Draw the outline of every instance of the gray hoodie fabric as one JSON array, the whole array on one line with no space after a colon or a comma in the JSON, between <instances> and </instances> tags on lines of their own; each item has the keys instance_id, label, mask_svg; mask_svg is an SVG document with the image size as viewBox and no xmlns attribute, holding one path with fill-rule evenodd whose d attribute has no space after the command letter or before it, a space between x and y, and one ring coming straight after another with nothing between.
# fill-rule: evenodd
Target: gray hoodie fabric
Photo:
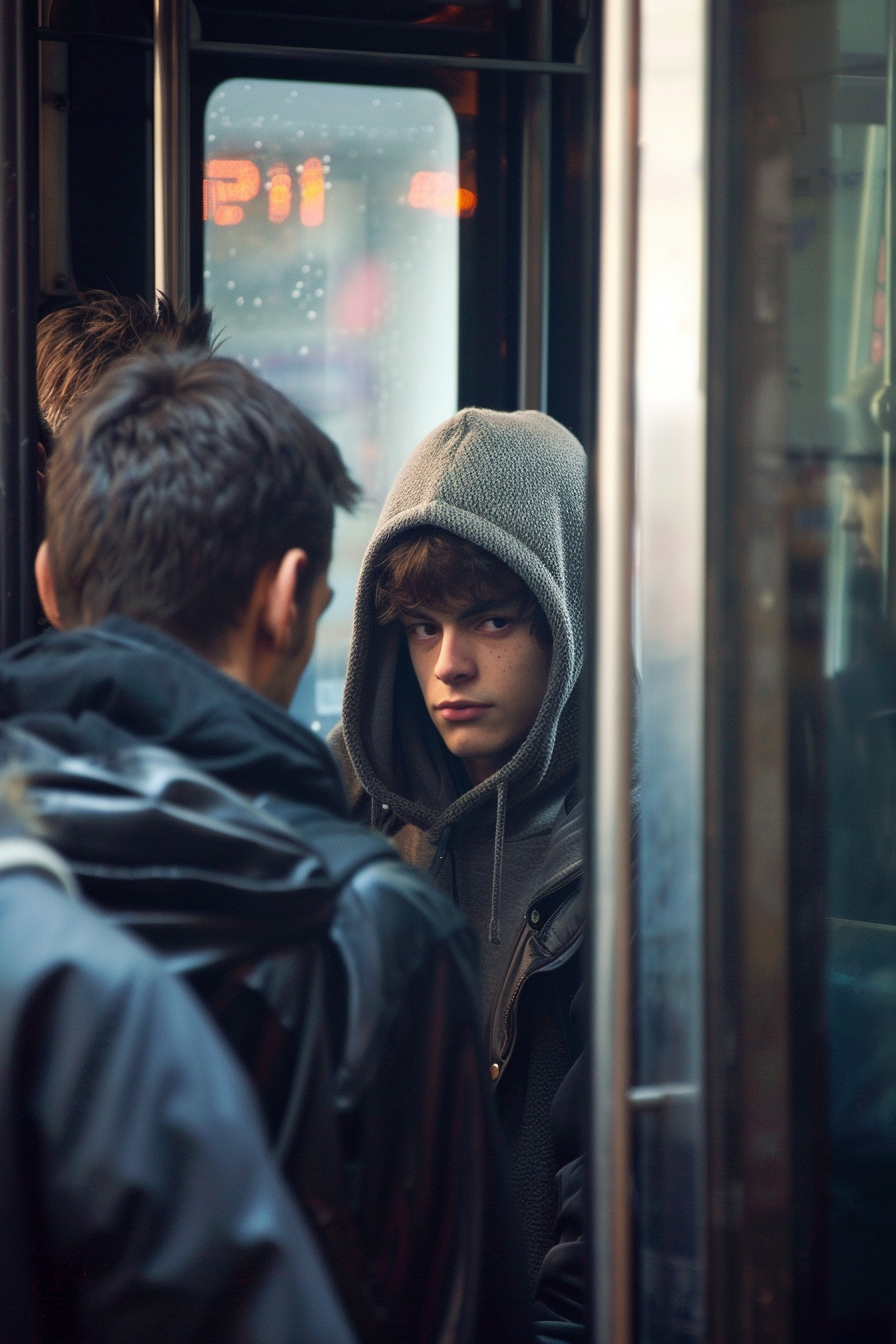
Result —
<instances>
[{"instance_id":1,"label":"gray hoodie fabric","mask_svg":"<svg viewBox=\"0 0 896 1344\"><path fill-rule=\"evenodd\" d=\"M539 987L543 1011L523 1004L517 1078L509 1066L516 1045L519 998L536 1000L534 992L517 993L531 972L549 969L572 956L580 941L582 916L576 885L581 869L581 826L572 848L557 841L576 779L579 750L577 684L584 656L584 562L587 458L579 442L556 421L540 413L465 409L438 427L417 446L393 485L362 564L341 721L329 739L341 767L354 814L389 835L404 858L418 867L430 867L438 884L456 901L479 935L484 1017L492 1069L516 1112L510 1162L527 1232L533 1276L553 1236L555 1170L549 1127L550 1103L571 1061L546 984ZM449 754L427 712L399 625L379 626L374 607L378 562L404 532L423 526L436 526L475 543L504 562L523 579L544 611L554 637L548 687L537 720L511 760L484 782L472 787L460 762ZM533 908L543 894L571 888L577 893L573 909L550 907L553 936Z\"/></svg>"},{"instance_id":2,"label":"gray hoodie fabric","mask_svg":"<svg viewBox=\"0 0 896 1344\"><path fill-rule=\"evenodd\" d=\"M394 483L365 556L360 577L341 723L330 737L357 813L361 792L372 800L371 823L390 832L404 822L395 838L402 854L417 866L428 866L441 837L452 826L455 861L451 875L443 867L438 880L455 888L460 906L480 934L485 1013L507 960L527 887L575 771L580 747L576 689L584 654L584 554L586 458L580 443L556 421L535 411L506 413L467 408L439 426L418 445ZM445 749L422 701L399 627L378 625L374 605L378 563L401 533L425 525L440 527L476 544L503 561L524 580L544 611L554 638L549 684L536 722L512 759L494 775L472 788Z\"/></svg>"}]
</instances>

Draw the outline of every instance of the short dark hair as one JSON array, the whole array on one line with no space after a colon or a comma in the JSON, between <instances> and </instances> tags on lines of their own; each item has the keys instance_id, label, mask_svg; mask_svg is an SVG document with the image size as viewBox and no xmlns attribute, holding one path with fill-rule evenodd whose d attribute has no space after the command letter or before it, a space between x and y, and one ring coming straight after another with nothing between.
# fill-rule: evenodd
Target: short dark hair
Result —
<instances>
[{"instance_id":1,"label":"short dark hair","mask_svg":"<svg viewBox=\"0 0 896 1344\"><path fill-rule=\"evenodd\" d=\"M48 453L77 401L93 387L112 362L156 342L172 348L198 348L209 352L212 315L200 302L189 311L160 294L157 307L138 296L123 296L95 288L81 293L76 301L43 317L37 325L37 385L42 437Z\"/></svg>"},{"instance_id":2,"label":"short dark hair","mask_svg":"<svg viewBox=\"0 0 896 1344\"><path fill-rule=\"evenodd\" d=\"M326 568L331 554L334 506L351 507L359 494L334 443L280 393L235 361L182 352L146 351L115 363L67 420L50 466L47 496L47 543L60 614L65 624L92 624L115 612L172 633L205 654L212 655L246 608L259 572L297 546L310 556L306 584Z\"/></svg>"},{"instance_id":3,"label":"short dark hair","mask_svg":"<svg viewBox=\"0 0 896 1344\"><path fill-rule=\"evenodd\" d=\"M531 619L532 632L542 646L547 647L553 643L552 633L545 614L523 579L498 558L477 545L455 534L436 527L420 527L401 535L379 561L374 601L378 622L382 624L409 617L422 608L452 606L491 600L518 603L518 620Z\"/></svg>"}]
</instances>

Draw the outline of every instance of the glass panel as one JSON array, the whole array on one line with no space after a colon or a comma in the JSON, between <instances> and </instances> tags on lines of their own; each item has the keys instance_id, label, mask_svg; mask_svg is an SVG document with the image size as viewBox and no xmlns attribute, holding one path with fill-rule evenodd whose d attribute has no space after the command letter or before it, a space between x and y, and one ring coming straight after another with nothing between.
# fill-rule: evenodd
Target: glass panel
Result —
<instances>
[{"instance_id":1,"label":"glass panel","mask_svg":"<svg viewBox=\"0 0 896 1344\"><path fill-rule=\"evenodd\" d=\"M636 375L636 486L639 547L635 598L637 659L640 673L640 824L637 841L638 891L635 949L635 1122L637 1339L645 1344L682 1344L703 1339L702 1152L702 818L705 406L703 381L704 115L706 17L702 0L644 0L641 9L641 63Z\"/></svg>"},{"instance_id":2,"label":"glass panel","mask_svg":"<svg viewBox=\"0 0 896 1344\"><path fill-rule=\"evenodd\" d=\"M338 517L331 581L336 597L319 627L315 657L298 690L292 711L323 734L339 719L356 581L363 553L390 484L409 451L426 432L457 410L458 276L458 216L474 207L458 186L458 126L448 102L431 90L235 78L220 85L208 100L205 117L205 300L214 308L216 329L223 335L222 353L243 361L284 392L337 442L365 498L354 518Z\"/></svg>"},{"instance_id":3,"label":"glass panel","mask_svg":"<svg viewBox=\"0 0 896 1344\"><path fill-rule=\"evenodd\" d=\"M764 4L760 28L761 112L778 138L778 228L787 232L783 353L786 360L786 459L781 500L788 547L790 726L791 932L797 1324L803 1337L890 1342L896 1327L896 780L896 561L891 467L894 241L890 204L894 190L892 61L888 76L888 43L893 14L884 0L819 0L810 4ZM799 1318L800 1291L809 1311L821 1309L816 1334ZM813 1094L828 1098L812 1120ZM762 302L762 276L756 275L757 302ZM821 1230L813 1250L813 1218Z\"/></svg>"}]
</instances>

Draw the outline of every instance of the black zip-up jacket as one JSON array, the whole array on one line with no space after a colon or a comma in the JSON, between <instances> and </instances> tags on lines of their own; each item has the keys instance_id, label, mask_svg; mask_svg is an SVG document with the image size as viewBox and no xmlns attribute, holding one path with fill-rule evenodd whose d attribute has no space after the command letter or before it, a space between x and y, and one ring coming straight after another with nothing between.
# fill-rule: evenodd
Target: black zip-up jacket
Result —
<instances>
[{"instance_id":1,"label":"black zip-up jacket","mask_svg":"<svg viewBox=\"0 0 896 1344\"><path fill-rule=\"evenodd\" d=\"M313 1237L272 1166L255 1098L212 1025L195 1000L149 953L86 907L58 856L23 833L0 808L0 1339L3 1344L247 1344L353 1344L353 1338Z\"/></svg>"},{"instance_id":2,"label":"black zip-up jacket","mask_svg":"<svg viewBox=\"0 0 896 1344\"><path fill-rule=\"evenodd\" d=\"M529 1333L517 1228L507 1201L502 1158L481 1050L471 933L457 913L421 875L400 862L387 842L349 823L337 772L324 744L289 717L165 635L113 616L94 629L44 636L0 657L0 718L7 724L0 747L7 761L19 760L39 822L76 871L89 895L166 953L172 965L189 973L255 1080L286 1174L312 1218L360 1334L371 1341L525 1340ZM317 1011L328 1023L307 1049L309 1016ZM327 1115L335 1100L340 1125L330 1135ZM326 1144L338 1147L339 1162L327 1159ZM315 1085L296 1084L307 1072Z\"/></svg>"}]
</instances>

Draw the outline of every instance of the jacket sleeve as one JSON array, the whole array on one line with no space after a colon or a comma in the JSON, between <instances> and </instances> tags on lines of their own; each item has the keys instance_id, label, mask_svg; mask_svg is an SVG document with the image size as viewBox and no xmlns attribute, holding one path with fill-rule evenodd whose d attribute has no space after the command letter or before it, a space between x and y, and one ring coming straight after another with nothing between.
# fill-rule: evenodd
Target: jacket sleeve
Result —
<instances>
[{"instance_id":1,"label":"jacket sleeve","mask_svg":"<svg viewBox=\"0 0 896 1344\"><path fill-rule=\"evenodd\" d=\"M236 1065L192 995L138 947L80 904L62 897L42 878L29 874L3 879L29 888L19 928L4 921L4 936L47 948L46 972L33 975L20 1029L28 1061L23 1082L26 1152L33 1154L32 1188L41 1216L39 1272L45 1280L44 1302L71 1300L84 1339L95 1344L277 1344L310 1339L327 1344L351 1344L353 1339L311 1235L269 1160L257 1108ZM47 1338L68 1338L44 1320Z\"/></svg>"},{"instance_id":2,"label":"jacket sleeve","mask_svg":"<svg viewBox=\"0 0 896 1344\"><path fill-rule=\"evenodd\" d=\"M573 1344L586 1338L586 1305L585 1296L586 1272L584 1158L579 1157L558 1172L559 1206L554 1243L543 1260L536 1287L534 1320L537 1344Z\"/></svg>"}]
</instances>

